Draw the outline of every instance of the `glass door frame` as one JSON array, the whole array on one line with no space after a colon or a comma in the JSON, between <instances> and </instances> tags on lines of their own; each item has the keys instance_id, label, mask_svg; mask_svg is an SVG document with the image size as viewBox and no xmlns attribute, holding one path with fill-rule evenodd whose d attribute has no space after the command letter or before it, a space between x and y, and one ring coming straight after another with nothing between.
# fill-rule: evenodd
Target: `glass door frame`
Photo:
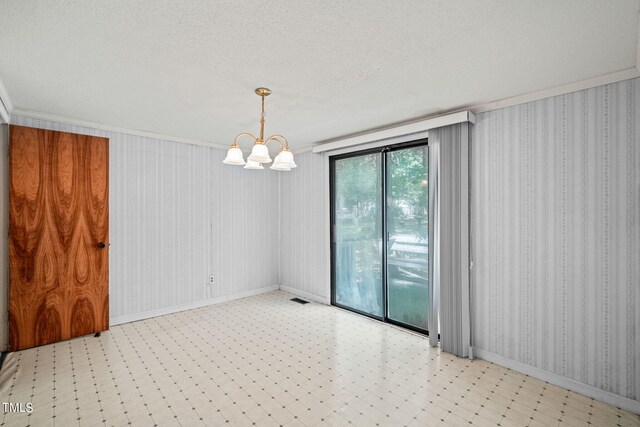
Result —
<instances>
[{"instance_id":1,"label":"glass door frame","mask_svg":"<svg viewBox=\"0 0 640 427\"><path fill-rule=\"evenodd\" d=\"M388 277L387 264L388 244L387 209L387 158L386 153L422 146L428 146L428 137L413 141L394 144L341 154L329 157L330 224L330 243L331 295L331 305L387 323L405 328L429 336L428 330L394 320L388 317ZM379 316L337 303L336 298L336 258L335 202L335 165L336 161L349 158L372 154L381 153L381 173L382 173L380 198L381 202L382 228L382 308L383 316Z\"/></svg>"}]
</instances>

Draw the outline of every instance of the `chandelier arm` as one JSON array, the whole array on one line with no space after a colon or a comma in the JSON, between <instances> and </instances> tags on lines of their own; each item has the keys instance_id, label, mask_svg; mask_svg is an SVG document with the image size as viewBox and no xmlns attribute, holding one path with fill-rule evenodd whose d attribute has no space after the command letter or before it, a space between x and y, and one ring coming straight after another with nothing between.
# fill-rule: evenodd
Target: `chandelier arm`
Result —
<instances>
[{"instance_id":1,"label":"chandelier arm","mask_svg":"<svg viewBox=\"0 0 640 427\"><path fill-rule=\"evenodd\" d=\"M254 140L254 144L257 140L257 138L250 133L246 132L244 132L239 134L235 137L234 142L232 145L232 147L238 147L238 146L237 142L240 137L245 136L249 136Z\"/></svg>"},{"instance_id":2,"label":"chandelier arm","mask_svg":"<svg viewBox=\"0 0 640 427\"><path fill-rule=\"evenodd\" d=\"M271 135L266 141L268 141L272 139L277 140L280 144L282 150L283 147L285 150L289 150L288 142L286 138L283 136L279 134L273 134L275 135ZM283 146L283 141L284 143L284 148Z\"/></svg>"},{"instance_id":3,"label":"chandelier arm","mask_svg":"<svg viewBox=\"0 0 640 427\"><path fill-rule=\"evenodd\" d=\"M265 145L266 144L271 141L276 141L279 145L281 150L283 149L284 145L283 146L283 142L279 137L279 135L271 135L273 136L269 136L265 141Z\"/></svg>"}]
</instances>

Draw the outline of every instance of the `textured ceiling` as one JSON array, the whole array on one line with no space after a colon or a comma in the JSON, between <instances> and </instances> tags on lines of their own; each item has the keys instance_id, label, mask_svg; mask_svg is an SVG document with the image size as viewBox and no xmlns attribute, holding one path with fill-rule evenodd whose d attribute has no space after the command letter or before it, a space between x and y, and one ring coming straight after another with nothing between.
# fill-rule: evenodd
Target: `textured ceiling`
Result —
<instances>
[{"instance_id":1,"label":"textured ceiling","mask_svg":"<svg viewBox=\"0 0 640 427\"><path fill-rule=\"evenodd\" d=\"M493 1L489 0L349 1L250 1L168 0L56 1L4 0L0 1L0 76L15 108L51 113L118 127L228 145L238 131L258 131L259 99L253 92L255 86L269 86L274 92L267 100L267 133L283 133L296 147L431 114L569 83L636 66L639 0L583 0Z\"/></svg>"}]
</instances>

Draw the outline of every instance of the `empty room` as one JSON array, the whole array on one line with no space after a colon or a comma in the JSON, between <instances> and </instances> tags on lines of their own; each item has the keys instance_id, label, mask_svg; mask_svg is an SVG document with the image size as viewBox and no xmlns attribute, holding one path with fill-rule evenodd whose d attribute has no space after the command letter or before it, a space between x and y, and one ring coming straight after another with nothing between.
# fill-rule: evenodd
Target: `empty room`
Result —
<instances>
[{"instance_id":1,"label":"empty room","mask_svg":"<svg viewBox=\"0 0 640 427\"><path fill-rule=\"evenodd\" d=\"M640 0L455 0L361 1L0 0L0 426L295 426L640 426Z\"/></svg>"}]
</instances>

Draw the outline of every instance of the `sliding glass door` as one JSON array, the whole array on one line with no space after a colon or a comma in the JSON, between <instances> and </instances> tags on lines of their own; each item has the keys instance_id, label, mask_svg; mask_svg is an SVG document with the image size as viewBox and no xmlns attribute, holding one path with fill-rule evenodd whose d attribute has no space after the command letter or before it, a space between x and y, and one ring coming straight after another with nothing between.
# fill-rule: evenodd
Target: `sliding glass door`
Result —
<instances>
[{"instance_id":1,"label":"sliding glass door","mask_svg":"<svg viewBox=\"0 0 640 427\"><path fill-rule=\"evenodd\" d=\"M387 239L387 290L388 300L387 315L390 320L427 331L428 285L428 163L427 145L389 152L387 156L387 207L386 211Z\"/></svg>"},{"instance_id":2,"label":"sliding glass door","mask_svg":"<svg viewBox=\"0 0 640 427\"><path fill-rule=\"evenodd\" d=\"M380 154L371 154L341 159L334 162L333 189L334 249L333 253L334 267L334 303L379 318L383 318L384 310L383 298L382 233L382 199L381 195L382 175Z\"/></svg>"},{"instance_id":3,"label":"sliding glass door","mask_svg":"<svg viewBox=\"0 0 640 427\"><path fill-rule=\"evenodd\" d=\"M426 140L409 145L394 146L331 158L332 282L332 304L382 320L423 332L428 330L428 155Z\"/></svg>"}]
</instances>

